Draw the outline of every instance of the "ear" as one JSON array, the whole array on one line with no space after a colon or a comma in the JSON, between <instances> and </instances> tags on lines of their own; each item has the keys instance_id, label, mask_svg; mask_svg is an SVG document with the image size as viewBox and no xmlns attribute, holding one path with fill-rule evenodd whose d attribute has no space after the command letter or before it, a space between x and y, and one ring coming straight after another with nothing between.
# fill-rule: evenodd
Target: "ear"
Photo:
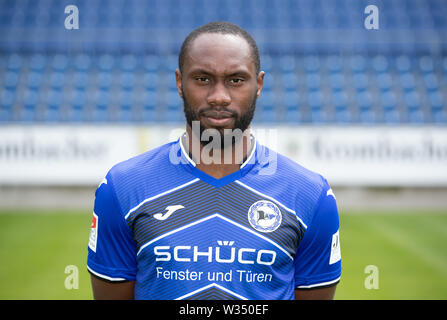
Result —
<instances>
[{"instance_id":1,"label":"ear","mask_svg":"<svg viewBox=\"0 0 447 320\"><path fill-rule=\"evenodd\" d=\"M259 97L261 93L263 86L264 79L265 73L264 71L260 71L257 77L257 97Z\"/></svg>"},{"instance_id":2,"label":"ear","mask_svg":"<svg viewBox=\"0 0 447 320\"><path fill-rule=\"evenodd\" d=\"M176 84L177 90L179 94L180 97L183 98L182 91L182 77L181 73L179 69L176 69L175 72Z\"/></svg>"}]
</instances>

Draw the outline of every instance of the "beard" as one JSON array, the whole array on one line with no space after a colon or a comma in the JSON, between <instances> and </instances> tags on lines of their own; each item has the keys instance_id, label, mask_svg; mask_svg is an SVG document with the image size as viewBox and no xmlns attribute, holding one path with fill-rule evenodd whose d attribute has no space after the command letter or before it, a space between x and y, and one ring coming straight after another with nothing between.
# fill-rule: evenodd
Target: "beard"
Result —
<instances>
[{"instance_id":1,"label":"beard","mask_svg":"<svg viewBox=\"0 0 447 320\"><path fill-rule=\"evenodd\" d=\"M234 124L233 128L224 129L222 128L206 128L201 121L200 124L200 130L198 138L203 147L209 141L202 141L201 138L205 130L210 129L217 130L218 135L220 133L221 149L231 146L234 146L235 143L240 140L249 126L253 118L256 107L257 93L255 91L248 108L243 108L244 112L239 115L236 112L225 107L219 107L219 111L223 111L231 114L234 119ZM197 108L192 107L187 98L182 87L182 97L184 104L184 112L187 123L193 129L193 121L200 121L201 114L214 109L214 107L210 106L201 110L196 113ZM227 142L231 137L231 145ZM237 134L240 129L241 134ZM231 132L236 133L231 135Z\"/></svg>"}]
</instances>

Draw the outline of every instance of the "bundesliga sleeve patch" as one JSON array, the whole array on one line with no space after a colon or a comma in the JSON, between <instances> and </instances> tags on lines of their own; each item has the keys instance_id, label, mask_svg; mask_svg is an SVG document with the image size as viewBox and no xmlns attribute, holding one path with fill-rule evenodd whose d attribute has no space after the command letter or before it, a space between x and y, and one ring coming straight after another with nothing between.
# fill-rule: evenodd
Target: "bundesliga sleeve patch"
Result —
<instances>
[{"instance_id":1,"label":"bundesliga sleeve patch","mask_svg":"<svg viewBox=\"0 0 447 320\"><path fill-rule=\"evenodd\" d=\"M96 253L97 238L98 232L98 217L93 211L93 215L91 229L89 239L89 243L88 245L90 249Z\"/></svg>"},{"instance_id":2,"label":"bundesliga sleeve patch","mask_svg":"<svg viewBox=\"0 0 447 320\"><path fill-rule=\"evenodd\" d=\"M335 263L341 260L340 240L339 237L339 232L337 229L337 232L332 236L331 251L329 263L330 265Z\"/></svg>"}]
</instances>

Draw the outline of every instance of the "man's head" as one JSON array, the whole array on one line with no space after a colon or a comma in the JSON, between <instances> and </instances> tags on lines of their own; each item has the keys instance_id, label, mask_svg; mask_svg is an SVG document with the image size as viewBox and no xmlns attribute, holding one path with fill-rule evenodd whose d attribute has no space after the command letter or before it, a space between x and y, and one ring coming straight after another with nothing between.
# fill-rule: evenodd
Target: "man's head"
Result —
<instances>
[{"instance_id":1,"label":"man's head","mask_svg":"<svg viewBox=\"0 0 447 320\"><path fill-rule=\"evenodd\" d=\"M213 22L196 29L188 35L183 44L179 56L179 68L176 72L177 89L184 102L184 108L187 124L191 127L193 121L200 121L201 127L200 135L205 129L217 129L223 137L224 129L239 129L243 132L248 128L253 117L257 98L262 90L264 72L260 71L260 64L259 53L255 41L245 30L233 24L225 22Z\"/></svg>"}]
</instances>

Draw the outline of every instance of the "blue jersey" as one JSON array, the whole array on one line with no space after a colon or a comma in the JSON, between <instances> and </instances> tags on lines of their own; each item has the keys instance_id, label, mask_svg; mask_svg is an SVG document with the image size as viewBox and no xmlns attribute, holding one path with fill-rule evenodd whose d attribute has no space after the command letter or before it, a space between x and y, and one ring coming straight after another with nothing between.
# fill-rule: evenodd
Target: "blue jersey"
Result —
<instances>
[{"instance_id":1,"label":"blue jersey","mask_svg":"<svg viewBox=\"0 0 447 320\"><path fill-rule=\"evenodd\" d=\"M135 299L242 299L259 300L294 299L294 290L323 287L336 284L340 280L341 268L338 214L335 197L326 180L320 175L306 169L291 160L256 142L249 156L237 171L220 179L215 178L196 168L179 139L118 164L112 168L97 189L88 251L87 268L93 275L109 281L135 281Z\"/></svg>"}]
</instances>

